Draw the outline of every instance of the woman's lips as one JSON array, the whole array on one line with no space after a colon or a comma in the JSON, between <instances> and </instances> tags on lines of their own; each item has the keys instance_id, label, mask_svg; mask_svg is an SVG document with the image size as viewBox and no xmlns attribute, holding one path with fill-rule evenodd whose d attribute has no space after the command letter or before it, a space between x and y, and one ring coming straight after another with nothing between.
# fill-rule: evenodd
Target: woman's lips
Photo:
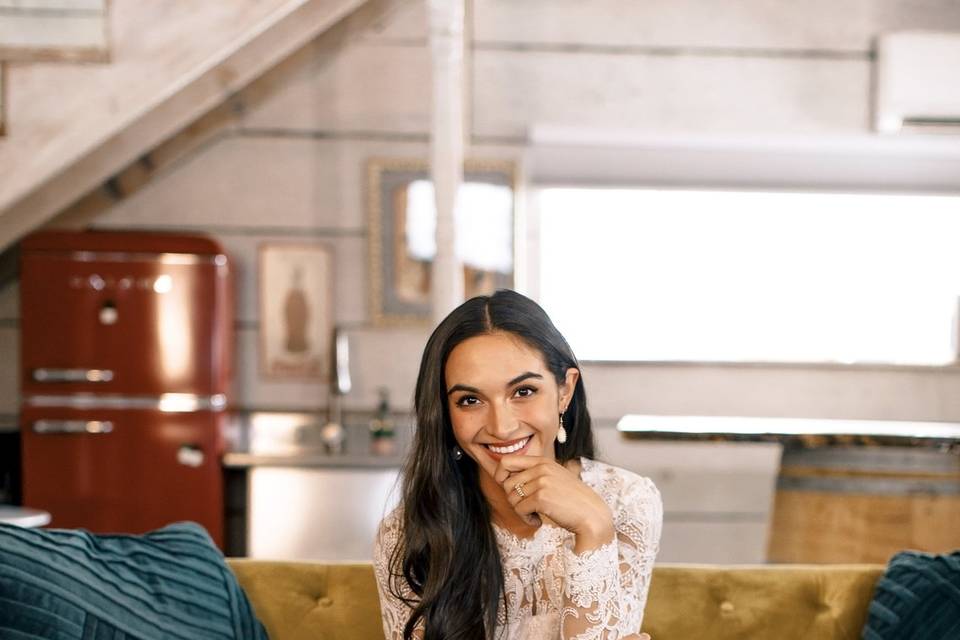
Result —
<instances>
[{"instance_id":1,"label":"woman's lips","mask_svg":"<svg viewBox=\"0 0 960 640\"><path fill-rule=\"evenodd\" d=\"M489 456L495 460L499 460L505 455L523 455L529 447L529 445L532 440L532 435L523 438L508 442L495 444L489 443L484 444L484 448ZM523 443L519 449L504 451L513 447L519 443ZM494 451L490 446L494 446L501 451Z\"/></svg>"}]
</instances>

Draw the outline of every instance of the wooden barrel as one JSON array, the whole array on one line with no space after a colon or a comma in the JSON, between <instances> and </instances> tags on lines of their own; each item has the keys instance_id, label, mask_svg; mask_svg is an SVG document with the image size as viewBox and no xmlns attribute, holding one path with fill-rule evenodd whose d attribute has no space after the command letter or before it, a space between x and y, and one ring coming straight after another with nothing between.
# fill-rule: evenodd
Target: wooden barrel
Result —
<instances>
[{"instance_id":1,"label":"wooden barrel","mask_svg":"<svg viewBox=\"0 0 960 640\"><path fill-rule=\"evenodd\" d=\"M960 549L960 456L954 453L923 449L894 447L826 447L810 449L785 449L783 456L775 498L768 549L768 561L786 563L885 563L898 551L909 549L940 553Z\"/></svg>"}]
</instances>

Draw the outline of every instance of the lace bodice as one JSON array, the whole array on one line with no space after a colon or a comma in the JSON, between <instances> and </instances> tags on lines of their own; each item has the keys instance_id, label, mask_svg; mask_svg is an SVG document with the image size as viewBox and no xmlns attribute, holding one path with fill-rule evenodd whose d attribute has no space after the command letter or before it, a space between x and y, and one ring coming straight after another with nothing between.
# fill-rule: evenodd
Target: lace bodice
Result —
<instances>
[{"instance_id":1,"label":"lace bodice","mask_svg":"<svg viewBox=\"0 0 960 640\"><path fill-rule=\"evenodd\" d=\"M574 535L565 529L547 524L541 526L532 538L520 538L494 524L494 530L502 560L507 608L499 610L496 637L508 640L615 640L640 631L654 560L658 550L662 524L662 504L659 492L651 480L622 469L583 458L580 479L600 495L614 513L615 539L600 548L580 554L574 552ZM400 538L401 519L395 510L381 524L375 545L374 566L379 590L385 635L388 640L400 640L411 609L389 593L389 559Z\"/></svg>"}]
</instances>

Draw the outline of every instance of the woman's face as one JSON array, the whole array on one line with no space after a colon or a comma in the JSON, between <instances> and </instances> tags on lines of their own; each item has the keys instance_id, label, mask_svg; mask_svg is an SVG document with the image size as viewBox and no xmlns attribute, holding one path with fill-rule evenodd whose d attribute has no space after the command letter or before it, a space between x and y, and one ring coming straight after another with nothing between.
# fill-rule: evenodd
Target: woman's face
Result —
<instances>
[{"instance_id":1,"label":"woman's face","mask_svg":"<svg viewBox=\"0 0 960 640\"><path fill-rule=\"evenodd\" d=\"M449 355L445 367L447 400L454 436L460 448L492 477L503 455L531 455L554 459L554 444L559 426L559 415L569 404L579 373L576 368L567 369L565 382L559 386L540 353L512 334L500 332L472 337L457 345Z\"/></svg>"}]
</instances>

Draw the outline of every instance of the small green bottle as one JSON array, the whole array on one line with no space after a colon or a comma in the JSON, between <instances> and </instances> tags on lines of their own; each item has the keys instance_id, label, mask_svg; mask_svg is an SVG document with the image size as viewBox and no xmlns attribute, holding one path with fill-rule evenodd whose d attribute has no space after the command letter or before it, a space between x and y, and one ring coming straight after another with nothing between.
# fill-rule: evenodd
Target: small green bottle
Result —
<instances>
[{"instance_id":1,"label":"small green bottle","mask_svg":"<svg viewBox=\"0 0 960 640\"><path fill-rule=\"evenodd\" d=\"M381 386L378 390L379 398L378 405L369 426L371 434L371 450L374 455L388 456L395 454L395 435L389 400L389 389Z\"/></svg>"}]
</instances>

